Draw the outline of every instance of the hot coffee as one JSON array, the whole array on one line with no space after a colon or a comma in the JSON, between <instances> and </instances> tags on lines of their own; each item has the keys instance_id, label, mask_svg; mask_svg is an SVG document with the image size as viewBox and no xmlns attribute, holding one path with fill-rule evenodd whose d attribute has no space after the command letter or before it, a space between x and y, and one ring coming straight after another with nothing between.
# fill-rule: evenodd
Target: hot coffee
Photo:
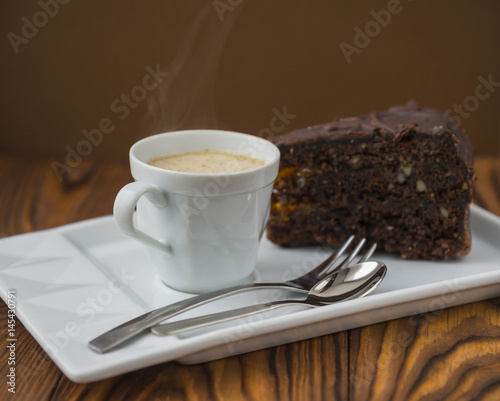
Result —
<instances>
[{"instance_id":1,"label":"hot coffee","mask_svg":"<svg viewBox=\"0 0 500 401\"><path fill-rule=\"evenodd\" d=\"M208 174L233 173L252 169L265 165L264 160L252 157L248 155L240 153L235 153L208 149L203 151L180 153L181 154L166 155L162 157L151 160L148 164L158 167L169 170L184 172Z\"/></svg>"}]
</instances>

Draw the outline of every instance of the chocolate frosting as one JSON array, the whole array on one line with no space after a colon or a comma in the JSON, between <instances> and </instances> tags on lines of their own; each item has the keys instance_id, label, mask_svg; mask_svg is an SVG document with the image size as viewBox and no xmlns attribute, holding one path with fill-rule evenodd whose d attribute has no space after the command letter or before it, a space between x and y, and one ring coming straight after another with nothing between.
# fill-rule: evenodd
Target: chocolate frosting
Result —
<instances>
[{"instance_id":1,"label":"chocolate frosting","mask_svg":"<svg viewBox=\"0 0 500 401\"><path fill-rule=\"evenodd\" d=\"M399 141L407 135L421 134L438 136L444 138L452 138L459 154L466 164L470 166L473 164L473 147L466 135L459 127L455 125L445 112L435 109L420 107L415 101L411 101L406 105L394 106L383 112L374 112L362 116L346 118L338 118L331 122L317 125L293 131L287 134L274 138L273 142L279 146L285 146L312 140L323 139L328 141L367 140L378 135L385 140Z\"/></svg>"}]
</instances>

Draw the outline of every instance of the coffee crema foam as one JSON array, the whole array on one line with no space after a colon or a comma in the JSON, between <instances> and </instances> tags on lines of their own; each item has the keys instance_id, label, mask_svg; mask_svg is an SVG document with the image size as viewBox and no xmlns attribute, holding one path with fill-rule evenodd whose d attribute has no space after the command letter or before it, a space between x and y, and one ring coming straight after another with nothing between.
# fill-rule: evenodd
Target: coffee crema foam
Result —
<instances>
[{"instance_id":1,"label":"coffee crema foam","mask_svg":"<svg viewBox=\"0 0 500 401\"><path fill-rule=\"evenodd\" d=\"M148 164L157 167L174 171L205 174L210 174L231 173L244 171L256 168L265 165L264 160L252 157L248 155L240 153L233 153L216 150L207 150L202 151L190 152L163 156L152 160Z\"/></svg>"}]
</instances>

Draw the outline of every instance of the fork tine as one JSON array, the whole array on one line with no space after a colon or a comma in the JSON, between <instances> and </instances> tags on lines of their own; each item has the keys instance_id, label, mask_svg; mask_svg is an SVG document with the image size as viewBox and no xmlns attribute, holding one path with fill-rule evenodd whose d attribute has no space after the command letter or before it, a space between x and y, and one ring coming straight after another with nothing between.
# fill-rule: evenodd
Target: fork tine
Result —
<instances>
[{"instance_id":1,"label":"fork tine","mask_svg":"<svg viewBox=\"0 0 500 401\"><path fill-rule=\"evenodd\" d=\"M362 238L356 247L344 261L340 266L339 269L342 269L348 266L357 255L366 242L366 238Z\"/></svg>"},{"instance_id":2,"label":"fork tine","mask_svg":"<svg viewBox=\"0 0 500 401\"><path fill-rule=\"evenodd\" d=\"M350 245L356 236L351 235L337 251L330 256L323 262L318 267L318 271L317 276L322 276L326 274L330 269L338 260Z\"/></svg>"},{"instance_id":3,"label":"fork tine","mask_svg":"<svg viewBox=\"0 0 500 401\"><path fill-rule=\"evenodd\" d=\"M375 242L370 248L359 261L358 263L364 262L368 260L372 256L375 251L377 247L377 245Z\"/></svg>"}]
</instances>

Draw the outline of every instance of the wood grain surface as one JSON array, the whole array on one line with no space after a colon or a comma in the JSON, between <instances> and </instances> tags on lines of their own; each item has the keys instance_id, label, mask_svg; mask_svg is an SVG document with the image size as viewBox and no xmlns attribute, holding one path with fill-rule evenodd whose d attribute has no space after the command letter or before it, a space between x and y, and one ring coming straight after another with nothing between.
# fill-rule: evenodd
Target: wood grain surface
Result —
<instances>
[{"instance_id":1,"label":"wood grain surface","mask_svg":"<svg viewBox=\"0 0 500 401\"><path fill-rule=\"evenodd\" d=\"M386 322L192 366L184 366L173 361L91 384L75 384L65 377L21 324L17 320L16 379L16 394L7 392L7 306L2 302L0 307L1 369L0 400L38 401L73 400L149 400L153 401L174 400L391 400L500 400L500 297ZM127 164L117 162L86 161L61 183L52 169L50 159L2 156L0 160L0 236L8 236L57 226L111 213L114 198L119 189L131 179ZM476 162L475 202L500 216L500 159L478 158Z\"/></svg>"}]
</instances>

